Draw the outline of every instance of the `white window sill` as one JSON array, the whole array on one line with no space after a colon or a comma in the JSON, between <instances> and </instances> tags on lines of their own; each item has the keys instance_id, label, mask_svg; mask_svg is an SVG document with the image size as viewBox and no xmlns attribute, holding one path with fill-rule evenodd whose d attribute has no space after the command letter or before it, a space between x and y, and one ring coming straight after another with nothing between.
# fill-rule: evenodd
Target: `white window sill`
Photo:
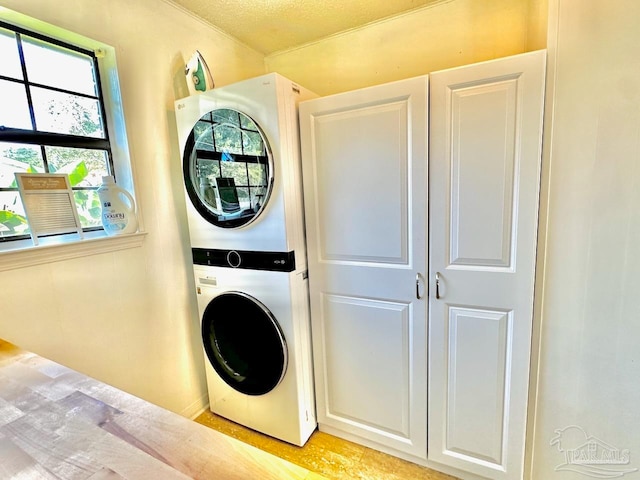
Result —
<instances>
[{"instance_id":1,"label":"white window sill","mask_svg":"<svg viewBox=\"0 0 640 480\"><path fill-rule=\"evenodd\" d=\"M39 245L35 247L30 239L10 242L0 243L0 271L15 269L76 258L121 250L140 247L146 235L146 232L113 236L108 236L102 231L84 233L84 238L80 239L77 235L63 235L46 238L38 238Z\"/></svg>"}]
</instances>

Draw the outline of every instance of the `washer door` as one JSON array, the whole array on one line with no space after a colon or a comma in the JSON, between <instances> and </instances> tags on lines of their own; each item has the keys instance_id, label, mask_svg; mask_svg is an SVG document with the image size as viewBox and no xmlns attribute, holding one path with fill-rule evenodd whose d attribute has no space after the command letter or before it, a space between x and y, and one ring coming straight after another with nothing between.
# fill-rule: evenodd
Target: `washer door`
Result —
<instances>
[{"instance_id":1,"label":"washer door","mask_svg":"<svg viewBox=\"0 0 640 480\"><path fill-rule=\"evenodd\" d=\"M254 298L241 292L228 292L214 298L206 307L202 320L202 334L204 349L211 364L221 378L234 389L247 395L260 395L268 393L280 383L286 371L288 359L286 342L283 334L275 318L265 306Z\"/></svg>"},{"instance_id":2,"label":"washer door","mask_svg":"<svg viewBox=\"0 0 640 480\"><path fill-rule=\"evenodd\" d=\"M231 109L216 109L201 117L193 128L187 140L183 157L183 174L187 193L196 210L207 220L215 226L226 228L234 228L246 225L255 220L264 209L272 190L274 174L272 156L267 140L259 126L247 115Z\"/></svg>"}]
</instances>

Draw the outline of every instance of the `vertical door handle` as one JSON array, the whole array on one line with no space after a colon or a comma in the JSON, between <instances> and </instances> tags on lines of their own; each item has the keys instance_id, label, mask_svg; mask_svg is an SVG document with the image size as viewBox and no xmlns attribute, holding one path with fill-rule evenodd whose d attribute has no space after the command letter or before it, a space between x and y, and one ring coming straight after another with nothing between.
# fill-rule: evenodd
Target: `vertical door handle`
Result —
<instances>
[{"instance_id":1,"label":"vertical door handle","mask_svg":"<svg viewBox=\"0 0 640 480\"><path fill-rule=\"evenodd\" d=\"M419 286L420 282L420 273L417 273L416 276L416 297L418 300L422 298L420 294L420 290Z\"/></svg>"},{"instance_id":2,"label":"vertical door handle","mask_svg":"<svg viewBox=\"0 0 640 480\"><path fill-rule=\"evenodd\" d=\"M436 294L436 299L440 299L440 273L438 272L436 272L435 277L435 283L436 289L435 296Z\"/></svg>"}]
</instances>

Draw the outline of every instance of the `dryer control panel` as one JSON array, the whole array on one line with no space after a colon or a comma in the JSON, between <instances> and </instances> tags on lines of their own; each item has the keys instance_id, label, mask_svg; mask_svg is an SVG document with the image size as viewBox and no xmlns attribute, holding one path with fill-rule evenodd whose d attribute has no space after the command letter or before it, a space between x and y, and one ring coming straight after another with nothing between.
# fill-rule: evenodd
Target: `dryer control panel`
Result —
<instances>
[{"instance_id":1,"label":"dryer control panel","mask_svg":"<svg viewBox=\"0 0 640 480\"><path fill-rule=\"evenodd\" d=\"M250 251L192 248L193 264L211 266L248 269L287 272L291 272L295 270L295 257L293 251L284 252Z\"/></svg>"}]
</instances>

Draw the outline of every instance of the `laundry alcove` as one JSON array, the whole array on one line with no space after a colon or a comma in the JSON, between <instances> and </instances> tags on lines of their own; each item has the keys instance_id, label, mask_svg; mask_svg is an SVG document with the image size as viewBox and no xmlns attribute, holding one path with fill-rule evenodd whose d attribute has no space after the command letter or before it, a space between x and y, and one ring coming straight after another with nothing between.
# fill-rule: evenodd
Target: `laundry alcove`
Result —
<instances>
[{"instance_id":1,"label":"laundry alcove","mask_svg":"<svg viewBox=\"0 0 640 480\"><path fill-rule=\"evenodd\" d=\"M546 53L541 51L481 63L300 103L300 123L318 424L321 430L463 478L522 479L529 373Z\"/></svg>"}]
</instances>

